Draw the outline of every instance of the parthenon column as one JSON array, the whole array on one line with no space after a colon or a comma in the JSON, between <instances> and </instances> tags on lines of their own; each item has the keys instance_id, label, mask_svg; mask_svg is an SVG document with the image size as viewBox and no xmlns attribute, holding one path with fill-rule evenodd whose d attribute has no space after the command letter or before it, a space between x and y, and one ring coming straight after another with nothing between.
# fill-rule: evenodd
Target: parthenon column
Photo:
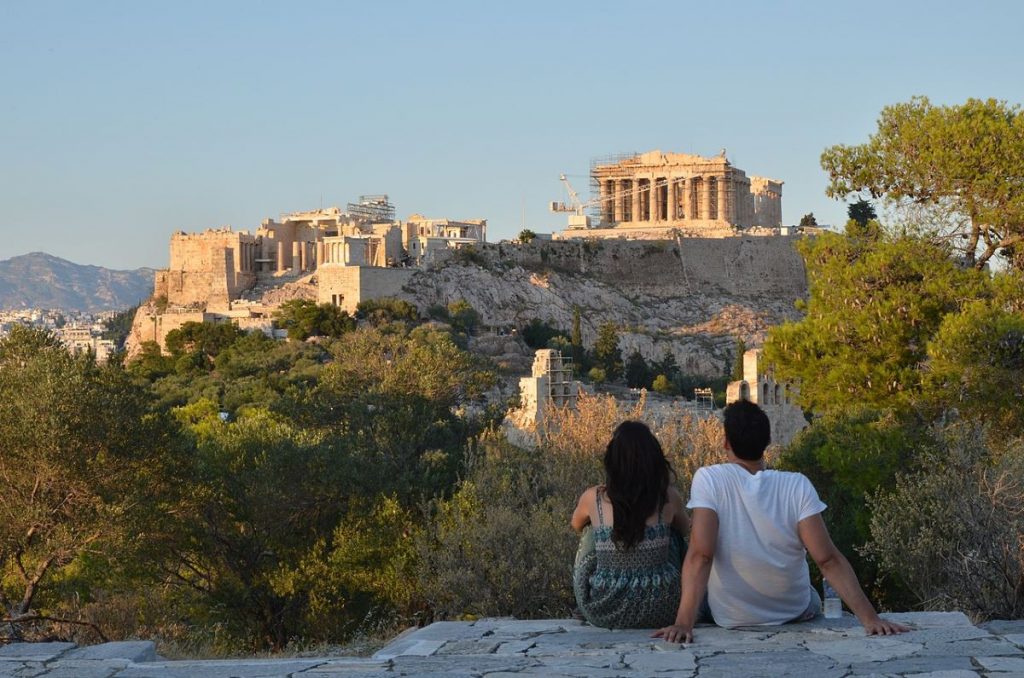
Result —
<instances>
[{"instance_id":1,"label":"parthenon column","mask_svg":"<svg viewBox=\"0 0 1024 678\"><path fill-rule=\"evenodd\" d=\"M660 221L661 209L661 197L658 177L655 175L651 177L650 192L651 196L650 209L650 221L655 222Z\"/></svg>"},{"instance_id":2,"label":"parthenon column","mask_svg":"<svg viewBox=\"0 0 1024 678\"><path fill-rule=\"evenodd\" d=\"M681 194L681 202L682 210L681 219L690 219L690 198L689 200L691 185L689 179L684 178L679 180L679 190Z\"/></svg>"},{"instance_id":3,"label":"parthenon column","mask_svg":"<svg viewBox=\"0 0 1024 678\"><path fill-rule=\"evenodd\" d=\"M730 213L731 202L729 199L729 189L730 178L726 176L720 176L718 179L718 216L719 220L733 222L734 220Z\"/></svg>"},{"instance_id":4,"label":"parthenon column","mask_svg":"<svg viewBox=\"0 0 1024 678\"><path fill-rule=\"evenodd\" d=\"M614 206L613 218L616 223L623 221L623 216L625 209L625 192L626 184L625 180L619 179L614 179L614 185L616 189L613 196Z\"/></svg>"},{"instance_id":5,"label":"parthenon column","mask_svg":"<svg viewBox=\"0 0 1024 678\"><path fill-rule=\"evenodd\" d=\"M706 176L701 176L700 193L700 213L699 218L706 220L711 219L711 194L710 177Z\"/></svg>"},{"instance_id":6,"label":"parthenon column","mask_svg":"<svg viewBox=\"0 0 1024 678\"><path fill-rule=\"evenodd\" d=\"M632 210L629 211L633 212L630 221L640 221L640 179L633 177L633 187L631 191L633 198Z\"/></svg>"}]
</instances>

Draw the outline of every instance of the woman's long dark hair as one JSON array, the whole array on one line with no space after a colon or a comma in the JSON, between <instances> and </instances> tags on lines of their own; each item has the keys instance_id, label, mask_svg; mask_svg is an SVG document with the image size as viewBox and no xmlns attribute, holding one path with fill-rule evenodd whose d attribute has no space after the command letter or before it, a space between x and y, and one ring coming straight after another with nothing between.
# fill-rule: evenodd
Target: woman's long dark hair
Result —
<instances>
[{"instance_id":1,"label":"woman's long dark hair","mask_svg":"<svg viewBox=\"0 0 1024 678\"><path fill-rule=\"evenodd\" d=\"M607 447L604 459L606 478L606 491L613 508L612 540L617 546L629 548L643 540L647 517L660 510L667 501L667 491L674 472L658 441L646 425L638 421L624 421L615 430Z\"/></svg>"}]
</instances>

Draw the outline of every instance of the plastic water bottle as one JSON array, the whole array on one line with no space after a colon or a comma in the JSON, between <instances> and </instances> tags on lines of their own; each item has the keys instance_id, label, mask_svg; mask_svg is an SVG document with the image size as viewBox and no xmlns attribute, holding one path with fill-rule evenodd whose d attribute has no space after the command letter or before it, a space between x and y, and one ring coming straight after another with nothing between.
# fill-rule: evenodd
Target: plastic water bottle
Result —
<instances>
[{"instance_id":1,"label":"plastic water bottle","mask_svg":"<svg viewBox=\"0 0 1024 678\"><path fill-rule=\"evenodd\" d=\"M830 619L842 618L842 602L838 594L827 580L823 579L823 609L824 617Z\"/></svg>"}]
</instances>

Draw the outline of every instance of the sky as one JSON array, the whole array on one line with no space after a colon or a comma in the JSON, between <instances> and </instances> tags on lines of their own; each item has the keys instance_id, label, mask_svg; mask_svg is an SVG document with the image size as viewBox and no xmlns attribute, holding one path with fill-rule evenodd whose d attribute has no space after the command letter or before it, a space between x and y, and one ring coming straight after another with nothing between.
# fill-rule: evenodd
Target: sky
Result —
<instances>
[{"instance_id":1,"label":"sky","mask_svg":"<svg viewBox=\"0 0 1024 678\"><path fill-rule=\"evenodd\" d=\"M36 250L108 268L166 267L170 233L220 227L254 230L267 216L352 202L361 194L387 193L402 219L414 213L457 219L487 218L490 240L514 237L524 226L544 233L565 228L565 216L546 211L551 200L565 200L561 172L586 196L588 167L597 156L654 150L715 155L724 147L732 164L751 174L782 179L785 224L813 211L820 223L844 224L846 205L827 198L819 156L828 145L866 142L883 107L923 94L938 104L958 104L973 96L1024 104L1024 3L1013 1L761 2L443 2L264 2L0 1L0 260Z\"/></svg>"}]
</instances>

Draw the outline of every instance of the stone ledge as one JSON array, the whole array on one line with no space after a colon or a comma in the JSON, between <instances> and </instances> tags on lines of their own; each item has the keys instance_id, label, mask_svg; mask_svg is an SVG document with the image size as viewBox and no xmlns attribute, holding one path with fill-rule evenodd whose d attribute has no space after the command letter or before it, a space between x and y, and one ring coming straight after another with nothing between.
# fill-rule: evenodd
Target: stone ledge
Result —
<instances>
[{"instance_id":1,"label":"stone ledge","mask_svg":"<svg viewBox=\"0 0 1024 678\"><path fill-rule=\"evenodd\" d=\"M493 678L530 675L607 677L620 676L695 677L730 676L912 676L935 678L957 678L973 676L1024 676L1024 621L992 622L976 627L963 614L952 611L882 615L914 627L913 632L893 637L867 637L855 619L848 615L836 620L817 619L803 624L730 630L700 625L695 631L695 643L684 646L652 639L649 631L599 629L574 620L534 620L486 619L470 622L443 622L404 632L370 658L350 657L165 661L156 656L153 644L147 641L110 643L77 649L70 643L11 644L0 648L0 675L93 678L258 678L278 676L293 678L354 678L368 676L487 676Z\"/></svg>"}]
</instances>

